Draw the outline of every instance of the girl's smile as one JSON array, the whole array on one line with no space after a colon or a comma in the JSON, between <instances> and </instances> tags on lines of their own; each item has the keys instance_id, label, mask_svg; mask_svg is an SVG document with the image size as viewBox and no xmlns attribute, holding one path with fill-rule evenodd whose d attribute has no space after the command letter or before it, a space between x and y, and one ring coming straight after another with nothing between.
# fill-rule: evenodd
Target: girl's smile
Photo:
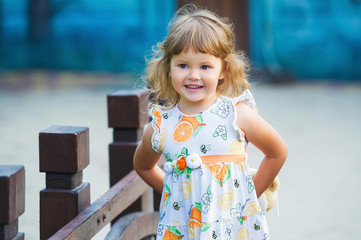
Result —
<instances>
[{"instance_id":1,"label":"girl's smile","mask_svg":"<svg viewBox=\"0 0 361 240\"><path fill-rule=\"evenodd\" d=\"M191 84L189 84L185 86L188 90L188 91L193 92L195 92L203 88L203 86Z\"/></svg>"},{"instance_id":2,"label":"girl's smile","mask_svg":"<svg viewBox=\"0 0 361 240\"><path fill-rule=\"evenodd\" d=\"M192 114L201 112L211 105L215 101L218 96L217 91L218 80L224 78L225 73L222 66L222 60L212 55L196 52L191 49L186 51L183 51L179 54L172 57L170 70L170 74L173 86L176 92L180 95L180 99L178 105L185 113Z\"/></svg>"}]
</instances>

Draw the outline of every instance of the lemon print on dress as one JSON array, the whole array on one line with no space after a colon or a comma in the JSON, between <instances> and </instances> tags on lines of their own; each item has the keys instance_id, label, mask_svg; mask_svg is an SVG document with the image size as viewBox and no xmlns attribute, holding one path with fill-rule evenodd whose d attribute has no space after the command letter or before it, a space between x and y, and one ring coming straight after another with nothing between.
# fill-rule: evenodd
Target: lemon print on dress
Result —
<instances>
[{"instance_id":1,"label":"lemon print on dress","mask_svg":"<svg viewBox=\"0 0 361 240\"><path fill-rule=\"evenodd\" d=\"M229 210L233 203L235 198L234 194L234 190L232 188L228 188L228 191L220 195L217 202L219 209L220 209L223 211Z\"/></svg>"},{"instance_id":2,"label":"lemon print on dress","mask_svg":"<svg viewBox=\"0 0 361 240\"><path fill-rule=\"evenodd\" d=\"M159 148L162 150L164 150L165 143L167 138L168 133L167 129L163 128L162 128L160 132L159 144Z\"/></svg>"},{"instance_id":3,"label":"lemon print on dress","mask_svg":"<svg viewBox=\"0 0 361 240\"><path fill-rule=\"evenodd\" d=\"M173 141L176 143L184 143L188 141L192 136L196 136L199 131L201 127L205 125L203 122L203 118L200 114L196 116L182 116L180 120L175 127L172 136Z\"/></svg>"},{"instance_id":4,"label":"lemon print on dress","mask_svg":"<svg viewBox=\"0 0 361 240\"><path fill-rule=\"evenodd\" d=\"M239 171L245 171L247 167L246 168L246 163L244 162L238 162L236 163L235 164L235 165Z\"/></svg>"},{"instance_id":5,"label":"lemon print on dress","mask_svg":"<svg viewBox=\"0 0 361 240\"><path fill-rule=\"evenodd\" d=\"M233 141L230 145L228 149L228 153L231 154L241 154L245 152L243 151L242 150L242 142L240 141L235 140L237 141Z\"/></svg>"},{"instance_id":6,"label":"lemon print on dress","mask_svg":"<svg viewBox=\"0 0 361 240\"><path fill-rule=\"evenodd\" d=\"M190 240L198 239L197 238L200 232L200 227L189 227L188 231L189 237Z\"/></svg>"},{"instance_id":7,"label":"lemon print on dress","mask_svg":"<svg viewBox=\"0 0 361 240\"><path fill-rule=\"evenodd\" d=\"M236 140L231 143L228 149L228 153L232 155L239 155L244 153L246 152L241 149L245 148L245 145L240 141ZM244 171L246 170L246 166L245 162L236 162L235 165L239 171Z\"/></svg>"},{"instance_id":8,"label":"lemon print on dress","mask_svg":"<svg viewBox=\"0 0 361 240\"><path fill-rule=\"evenodd\" d=\"M181 223L179 221L175 220L173 222L173 226L177 227L181 226Z\"/></svg>"},{"instance_id":9,"label":"lemon print on dress","mask_svg":"<svg viewBox=\"0 0 361 240\"><path fill-rule=\"evenodd\" d=\"M245 207L244 212L245 216L248 216L256 214L256 213L261 212L259 205L254 201L251 201L247 203Z\"/></svg>"},{"instance_id":10,"label":"lemon print on dress","mask_svg":"<svg viewBox=\"0 0 361 240\"><path fill-rule=\"evenodd\" d=\"M182 188L184 200L186 200L190 198L192 190L192 183L191 179L187 178L190 180L188 181L184 181L182 184Z\"/></svg>"},{"instance_id":11,"label":"lemon print on dress","mask_svg":"<svg viewBox=\"0 0 361 240\"><path fill-rule=\"evenodd\" d=\"M249 234L248 230L244 227L242 228L238 231L236 236L237 240L248 240L249 238Z\"/></svg>"}]
</instances>

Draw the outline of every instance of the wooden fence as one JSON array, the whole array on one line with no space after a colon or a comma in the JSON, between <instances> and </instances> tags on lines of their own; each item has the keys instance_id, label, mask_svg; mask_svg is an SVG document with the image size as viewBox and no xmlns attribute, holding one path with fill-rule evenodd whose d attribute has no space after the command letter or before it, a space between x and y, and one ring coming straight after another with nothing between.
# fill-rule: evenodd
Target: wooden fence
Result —
<instances>
[{"instance_id":1,"label":"wooden fence","mask_svg":"<svg viewBox=\"0 0 361 240\"><path fill-rule=\"evenodd\" d=\"M113 130L113 142L109 144L110 190L90 205L90 183L82 183L82 171L89 163L89 129L85 127L65 126L52 126L39 133L40 171L46 173L46 188L40 192L40 239L90 239L106 225L112 222L112 227L106 239L142 239L156 234L159 217L158 213L154 211L154 202L159 202L159 200L154 201L153 190L134 172L132 162L134 153L138 143L142 136L144 126L148 123L147 102L146 92L133 90L120 90L107 96L108 106L108 124Z\"/></svg>"},{"instance_id":2,"label":"wooden fence","mask_svg":"<svg viewBox=\"0 0 361 240\"><path fill-rule=\"evenodd\" d=\"M40 172L45 172L45 188L40 191L40 239L90 239L98 233L105 225L112 223L112 228L105 239L152 239L156 234L159 215L155 210L154 204L159 205L160 194L153 194L153 190L141 179L133 169L132 159L137 145L142 136L144 126L148 123L149 119L147 108L148 103L145 91L121 90L107 96L108 104L108 120L109 127L113 128L113 142L109 144L109 163L111 188L91 204L90 199L90 184L82 181L83 171L89 164L89 131L88 127L68 126L52 126L39 133L39 150ZM23 166L14 166L0 165L0 239L24 239L24 233L18 233L18 218L25 210L25 171Z\"/></svg>"}]
</instances>

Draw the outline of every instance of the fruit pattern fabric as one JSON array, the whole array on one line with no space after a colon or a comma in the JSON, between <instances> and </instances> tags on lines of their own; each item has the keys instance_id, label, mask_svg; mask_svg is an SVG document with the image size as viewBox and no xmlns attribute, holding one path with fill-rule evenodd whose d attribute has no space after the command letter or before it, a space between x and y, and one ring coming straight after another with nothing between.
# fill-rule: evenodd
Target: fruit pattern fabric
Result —
<instances>
[{"instance_id":1,"label":"fruit pattern fabric","mask_svg":"<svg viewBox=\"0 0 361 240\"><path fill-rule=\"evenodd\" d=\"M264 240L269 239L268 230L264 214L261 211L257 199L252 177L248 169L247 156L245 162L223 163L221 157L217 163L202 163L202 156L213 155L246 154L247 141L241 134L240 130L235 124L236 115L235 104L240 101L255 109L255 105L252 94L247 90L240 96L236 98L221 96L206 110L199 114L191 115L183 114L177 106L169 109L163 109L159 106L154 106L152 110L154 132L152 138L152 145L155 151L162 152L166 159L164 168L165 176L163 191L160 206L160 220L157 233L157 239L219 239Z\"/></svg>"}]
</instances>

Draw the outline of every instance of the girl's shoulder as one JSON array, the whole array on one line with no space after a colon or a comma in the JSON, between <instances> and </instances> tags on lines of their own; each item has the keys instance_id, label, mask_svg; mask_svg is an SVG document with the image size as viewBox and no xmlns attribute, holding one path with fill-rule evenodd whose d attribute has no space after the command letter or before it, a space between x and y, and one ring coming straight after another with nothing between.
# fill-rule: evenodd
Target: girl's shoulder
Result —
<instances>
[{"instance_id":1,"label":"girl's shoulder","mask_svg":"<svg viewBox=\"0 0 361 240\"><path fill-rule=\"evenodd\" d=\"M254 119L258 119L258 112L257 110L255 101L253 96L250 90L246 89L240 96L233 98L234 107L235 111L234 118L234 126L238 129L239 129L241 134L239 134L248 140L250 136L249 135L253 133L249 131L251 125L252 127L253 125Z\"/></svg>"}]
</instances>

